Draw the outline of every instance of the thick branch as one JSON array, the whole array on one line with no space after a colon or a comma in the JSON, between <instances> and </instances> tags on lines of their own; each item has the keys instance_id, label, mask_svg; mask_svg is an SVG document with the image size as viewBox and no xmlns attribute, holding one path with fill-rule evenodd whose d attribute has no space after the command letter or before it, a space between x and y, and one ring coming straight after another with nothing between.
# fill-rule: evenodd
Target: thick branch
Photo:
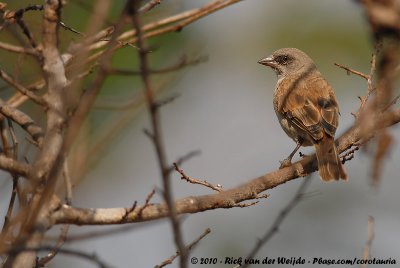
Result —
<instances>
[{"instance_id":1,"label":"thick branch","mask_svg":"<svg viewBox=\"0 0 400 268\"><path fill-rule=\"evenodd\" d=\"M6 117L9 118L15 122L19 125L30 135L34 142L36 142L39 147L41 147L43 140L43 136L44 134L42 128L35 123L28 115L9 105L3 104L0 101L0 113Z\"/></svg>"},{"instance_id":2,"label":"thick branch","mask_svg":"<svg viewBox=\"0 0 400 268\"><path fill-rule=\"evenodd\" d=\"M316 160L315 155L311 155L295 163L288 167L271 172L250 181L238 187L216 194L188 197L176 201L175 204L177 214L195 213L220 208L230 208L243 201L257 198L258 194L266 190L271 189L301 176L305 176L317 170ZM128 216L124 222L120 221L124 218L127 209L123 208L91 209L77 208L64 205L58 210L53 213L52 219L55 223L60 224L67 223L79 225L97 225L118 224L132 222L140 222L158 219L168 215L168 210L165 203L150 205L143 209L140 216L137 211L141 210L141 206L136 207ZM395 124L400 122L400 110L396 110L395 112L387 113L381 116L376 129L371 129L367 132L370 136L364 136L364 133L358 125L352 127L336 141L339 151L343 152L359 142L361 138L366 140L373 137L375 133L381 129Z\"/></svg>"},{"instance_id":3,"label":"thick branch","mask_svg":"<svg viewBox=\"0 0 400 268\"><path fill-rule=\"evenodd\" d=\"M21 228L19 236L13 246L22 247L36 247L40 244L43 234L43 229L47 228L48 223L44 217L46 217L46 211L51 205L50 201L56 184L60 167L63 161L63 155L61 152L63 141L63 134L65 126L65 120L64 91L67 85L67 80L65 74L64 64L58 49L58 30L62 5L61 0L48 0L44 6L43 25L43 64L42 68L44 73L48 89L46 100L46 110L47 122L46 131L43 141L43 146L36 157L28 176L34 190L33 196L29 205L29 211ZM7 260L6 267L32 267L35 262L36 256L35 252L23 252L15 256L10 256ZM37 231L36 227L40 224L46 226Z\"/></svg>"},{"instance_id":4,"label":"thick branch","mask_svg":"<svg viewBox=\"0 0 400 268\"><path fill-rule=\"evenodd\" d=\"M35 56L38 56L39 54L37 50L32 48L28 48L17 46L10 44L2 42L0 42L0 49L3 49L7 51L16 53L27 54Z\"/></svg>"},{"instance_id":5,"label":"thick branch","mask_svg":"<svg viewBox=\"0 0 400 268\"><path fill-rule=\"evenodd\" d=\"M30 171L30 165L23 163L17 161L12 158L7 157L1 154L0 155L0 169L11 173L21 175L19 176L27 177L27 176Z\"/></svg>"}]
</instances>

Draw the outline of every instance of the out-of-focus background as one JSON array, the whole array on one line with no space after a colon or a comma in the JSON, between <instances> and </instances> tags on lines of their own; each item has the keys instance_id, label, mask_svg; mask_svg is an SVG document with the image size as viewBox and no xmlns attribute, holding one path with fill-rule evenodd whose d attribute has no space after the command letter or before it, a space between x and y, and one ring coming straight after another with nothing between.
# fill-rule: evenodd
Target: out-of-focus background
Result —
<instances>
[{"instance_id":1,"label":"out-of-focus background","mask_svg":"<svg viewBox=\"0 0 400 268\"><path fill-rule=\"evenodd\" d=\"M361 8L353 1L310 0L306 1L286 0L277 1L247 0L222 10L184 28L182 32L170 34L152 41L152 45L157 48L151 57L154 66L166 66L184 54L191 56L208 55L208 62L185 69L166 79L155 77L156 83L166 85L159 97L165 97L178 93L182 96L161 109L164 141L170 163L192 150L200 150L201 154L181 166L188 175L230 188L278 168L280 160L286 157L294 147L294 142L286 136L278 124L272 105L272 95L277 79L272 70L256 62L281 47L297 47L309 55L335 90L341 109L340 125L336 135L343 133L354 122L351 114L360 106L357 96L363 95L367 87L365 81L334 66L335 61L363 72L369 72L372 49L368 26ZM364 149L357 152L354 159L345 164L350 181L325 184L315 175L306 195L281 226L278 233L258 254L258 258L271 257L335 258L361 258L367 237L367 216L375 217L375 236L371 250L372 257L400 259L399 245L400 207L398 165L400 157L397 140L385 163L382 181L377 189L370 186L371 159ZM87 173L74 187L73 205L80 207L129 207L136 200L141 204L153 188L162 186L152 143L143 133L143 128L149 128L149 117L145 109L106 110L99 107L95 112L97 135L107 135L102 131L112 131L103 124L121 120L118 130L99 153L90 157L96 159ZM303 179L298 179L268 191L270 197L253 206L245 208L222 209L185 216L183 222L184 239L188 243L209 227L212 231L189 255L199 258L245 257L256 242L273 222L281 210L291 199ZM152 267L175 253L171 227L167 220L137 224L130 230L98 238L67 243L65 247L92 252L114 267ZM99 101L110 100L121 103L133 94L130 79L114 77L107 84ZM179 174L173 174L173 190L175 198L211 193L209 189L181 181ZM164 0L158 9L153 10L154 16L173 10L178 11L201 6L209 1L191 0L182 1ZM59 255L48 267L93 267L89 263L76 258ZM71 0L64 15L69 25L82 30L73 16L75 11L83 17L84 11ZM118 229L122 227L72 227L71 234ZM0 191L3 210L7 204L10 181L3 179ZM232 267L232 265L197 265L189 267ZM398 127L390 130L396 139L400 136ZM152 202L162 201L159 190ZM326 267L306 264L302 267ZM308 148L300 150L305 153L313 151ZM290 267L276 264L268 267ZM177 267L177 261L169 267ZM137 53L132 48L128 53Z\"/></svg>"}]
</instances>

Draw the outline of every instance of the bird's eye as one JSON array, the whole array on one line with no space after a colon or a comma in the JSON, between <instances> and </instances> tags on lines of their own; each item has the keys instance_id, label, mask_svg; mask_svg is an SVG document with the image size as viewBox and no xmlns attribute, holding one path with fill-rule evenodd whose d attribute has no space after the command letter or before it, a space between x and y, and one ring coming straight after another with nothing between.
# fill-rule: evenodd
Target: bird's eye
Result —
<instances>
[{"instance_id":1,"label":"bird's eye","mask_svg":"<svg viewBox=\"0 0 400 268\"><path fill-rule=\"evenodd\" d=\"M289 56L285 55L281 55L277 57L276 60L279 64L283 65L287 65L290 60Z\"/></svg>"}]
</instances>

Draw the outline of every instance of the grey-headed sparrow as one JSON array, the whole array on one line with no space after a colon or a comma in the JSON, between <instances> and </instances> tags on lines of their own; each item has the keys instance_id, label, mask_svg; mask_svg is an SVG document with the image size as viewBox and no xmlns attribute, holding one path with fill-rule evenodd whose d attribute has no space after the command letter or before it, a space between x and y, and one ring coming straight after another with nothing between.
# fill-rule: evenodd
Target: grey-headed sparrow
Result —
<instances>
[{"instance_id":1,"label":"grey-headed sparrow","mask_svg":"<svg viewBox=\"0 0 400 268\"><path fill-rule=\"evenodd\" d=\"M323 77L310 57L300 50L295 48L283 48L276 51L271 55L258 61L258 63L268 66L275 70L278 80L274 94L273 105L281 126L288 136L294 140L297 145L293 152L282 163L280 168L290 165L292 157L301 146L309 146L314 145L316 152L320 177L325 181L337 180L340 178L346 180L347 175L339 158L337 149L334 142L334 136L338 126L339 112L339 108L333 91L331 87Z\"/></svg>"}]
</instances>

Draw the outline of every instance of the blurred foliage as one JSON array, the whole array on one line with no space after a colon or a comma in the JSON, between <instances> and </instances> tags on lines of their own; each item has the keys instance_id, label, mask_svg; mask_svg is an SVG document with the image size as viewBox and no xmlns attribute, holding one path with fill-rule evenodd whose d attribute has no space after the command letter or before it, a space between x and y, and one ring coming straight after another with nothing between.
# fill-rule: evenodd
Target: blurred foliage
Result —
<instances>
[{"instance_id":1,"label":"blurred foliage","mask_svg":"<svg viewBox=\"0 0 400 268\"><path fill-rule=\"evenodd\" d=\"M79 164L87 166L96 162L102 151L110 145L110 140L121 132L124 128L136 115L139 108L145 106L142 97L142 84L140 76L123 76L111 75L107 78L97 99L100 103L105 101L113 109L103 109L96 104L90 114L80 139L77 143L77 149L76 153L80 155ZM183 33L169 33L149 39L147 43L151 51L149 57L151 69L156 69L168 66L175 63L185 54L183 50L185 37ZM38 62L30 56L15 54L0 49L1 68L11 74L20 82L25 85L35 82L42 78ZM62 11L62 21L68 26L84 34L94 6L97 1L83 0L70 0ZM137 49L133 46L126 46L116 51L111 62L113 68L135 71L139 71ZM163 18L181 11L182 7L179 1L166 1L163 5L145 14L142 19L143 24ZM27 39L17 25L11 25L1 30L0 41L21 46L29 47ZM41 30L42 11L29 11L24 14L23 19L28 26L36 42L40 44L41 36ZM60 27L60 53L66 51L71 44L78 42L82 39L81 35ZM114 24L118 21L125 2L121 1L112 1L110 12L102 29ZM173 82L177 72L173 73L153 76L152 82L155 89L161 88L164 84ZM32 5L41 5L44 1L5 1L8 10L17 10ZM24 105L22 109L29 114L34 115L34 119L42 123L41 111L34 105ZM1 81L0 86L2 99L7 99L16 92ZM84 78L81 85L82 90L88 87L96 75L96 66L90 74ZM128 23L124 30L132 30L132 25ZM91 155L89 163L84 159L84 155Z\"/></svg>"}]
</instances>

